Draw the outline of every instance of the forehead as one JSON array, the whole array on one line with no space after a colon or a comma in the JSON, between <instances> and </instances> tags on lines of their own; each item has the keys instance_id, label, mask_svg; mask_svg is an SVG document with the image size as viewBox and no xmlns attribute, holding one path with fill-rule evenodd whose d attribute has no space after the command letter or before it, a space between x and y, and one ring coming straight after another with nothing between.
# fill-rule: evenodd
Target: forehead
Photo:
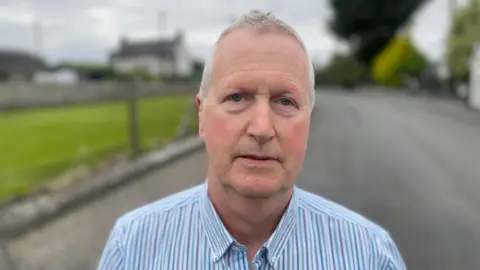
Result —
<instances>
[{"instance_id":1,"label":"forehead","mask_svg":"<svg viewBox=\"0 0 480 270\"><path fill-rule=\"evenodd\" d=\"M212 74L212 83L228 80L243 80L258 81L265 78L266 73L274 77L295 83L300 87L304 89L308 89L308 59L302 47L295 38L287 34L276 32L264 32L260 33L250 29L237 29L229 33L220 41L215 54Z\"/></svg>"}]
</instances>

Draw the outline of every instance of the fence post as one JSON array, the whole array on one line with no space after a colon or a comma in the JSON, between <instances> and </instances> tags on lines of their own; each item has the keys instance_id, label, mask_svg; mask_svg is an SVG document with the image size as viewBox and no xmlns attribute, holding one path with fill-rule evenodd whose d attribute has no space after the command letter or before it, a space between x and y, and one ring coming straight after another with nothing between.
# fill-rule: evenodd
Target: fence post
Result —
<instances>
[{"instance_id":1,"label":"fence post","mask_svg":"<svg viewBox=\"0 0 480 270\"><path fill-rule=\"evenodd\" d=\"M186 111L185 112L182 116L181 120L177 128L176 133L176 138L181 138L187 135L188 129L192 120L192 115L196 107L196 101L194 97L187 105Z\"/></svg>"},{"instance_id":2,"label":"fence post","mask_svg":"<svg viewBox=\"0 0 480 270\"><path fill-rule=\"evenodd\" d=\"M130 89L126 89L128 94L128 102L127 100L128 106L129 136L131 155L134 157L138 156L141 152L140 143L139 125L138 116L138 97L137 92L138 92L136 80L135 80L130 84Z\"/></svg>"}]
</instances>

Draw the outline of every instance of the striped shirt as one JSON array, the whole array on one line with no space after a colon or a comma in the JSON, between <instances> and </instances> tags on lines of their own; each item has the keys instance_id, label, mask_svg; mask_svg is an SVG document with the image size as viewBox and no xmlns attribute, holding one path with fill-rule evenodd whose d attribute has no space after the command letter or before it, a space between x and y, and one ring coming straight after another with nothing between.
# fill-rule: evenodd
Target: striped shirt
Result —
<instances>
[{"instance_id":1,"label":"striped shirt","mask_svg":"<svg viewBox=\"0 0 480 270\"><path fill-rule=\"evenodd\" d=\"M194 269L289 269L350 269L387 270L406 269L401 255L392 239L386 231L377 225L341 206L295 186L292 199L275 231L259 250L252 263L248 261L246 247L237 242L225 228L210 200L205 183L169 196L151 204L144 206L124 215L117 220L109 236L98 266L100 270L127 269L183 269L187 270Z\"/></svg>"}]
</instances>

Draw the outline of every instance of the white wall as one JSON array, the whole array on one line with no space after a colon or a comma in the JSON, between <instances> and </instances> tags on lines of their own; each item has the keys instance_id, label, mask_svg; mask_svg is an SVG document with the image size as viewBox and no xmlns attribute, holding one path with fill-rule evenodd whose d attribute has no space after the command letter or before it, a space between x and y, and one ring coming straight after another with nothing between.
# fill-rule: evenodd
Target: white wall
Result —
<instances>
[{"instance_id":1,"label":"white wall","mask_svg":"<svg viewBox=\"0 0 480 270\"><path fill-rule=\"evenodd\" d=\"M171 60L158 58L156 55L144 55L137 57L136 56L130 57L115 57L112 62L114 70L122 72L130 72L139 68L143 68L149 71L153 76L164 75L170 76L173 75L177 75L181 77L189 76L193 71L193 59L190 55L183 38L182 41L176 48L175 53L175 59Z\"/></svg>"},{"instance_id":2,"label":"white wall","mask_svg":"<svg viewBox=\"0 0 480 270\"><path fill-rule=\"evenodd\" d=\"M193 60L189 53L188 49L184 42L182 42L181 46L178 46L176 52L176 61L177 59L176 67L176 71L178 75L182 77L189 76L193 71Z\"/></svg>"},{"instance_id":3,"label":"white wall","mask_svg":"<svg viewBox=\"0 0 480 270\"><path fill-rule=\"evenodd\" d=\"M116 71L125 72L131 72L139 68L148 70L151 74L155 76L164 75L171 75L174 71L174 66L172 61L164 59L160 59L153 55L145 55L138 57L126 57L118 58L118 57L113 60L113 67Z\"/></svg>"}]
</instances>

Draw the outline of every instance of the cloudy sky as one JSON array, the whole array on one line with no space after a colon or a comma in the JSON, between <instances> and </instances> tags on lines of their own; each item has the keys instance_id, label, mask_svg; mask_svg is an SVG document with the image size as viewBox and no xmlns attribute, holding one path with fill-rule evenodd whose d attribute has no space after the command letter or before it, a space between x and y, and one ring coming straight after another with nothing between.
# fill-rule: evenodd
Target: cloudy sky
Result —
<instances>
[{"instance_id":1,"label":"cloudy sky","mask_svg":"<svg viewBox=\"0 0 480 270\"><path fill-rule=\"evenodd\" d=\"M190 51L196 56L202 58L209 53L209 48L221 31L234 16L254 8L273 12L293 26L303 38L314 60L319 63L325 63L333 52L344 48L341 42L328 32L326 24L331 15L329 0L304 0L300 1L286 0L177 0L173 1L161 0L0 0L0 48L18 48L32 50L35 44L41 44L40 49L50 62L65 60L92 61L105 61L109 53L116 45L120 36L124 35L132 39L140 39L158 36L160 32L171 33L177 28L185 31ZM418 46L431 59L438 60L442 55L445 32L449 23L448 16L448 0L430 0L415 16L413 33L414 39ZM41 18L41 42L34 42L34 17ZM166 25L159 23L162 16L158 14L166 14ZM462 4L467 0L456 0Z\"/></svg>"}]
</instances>

